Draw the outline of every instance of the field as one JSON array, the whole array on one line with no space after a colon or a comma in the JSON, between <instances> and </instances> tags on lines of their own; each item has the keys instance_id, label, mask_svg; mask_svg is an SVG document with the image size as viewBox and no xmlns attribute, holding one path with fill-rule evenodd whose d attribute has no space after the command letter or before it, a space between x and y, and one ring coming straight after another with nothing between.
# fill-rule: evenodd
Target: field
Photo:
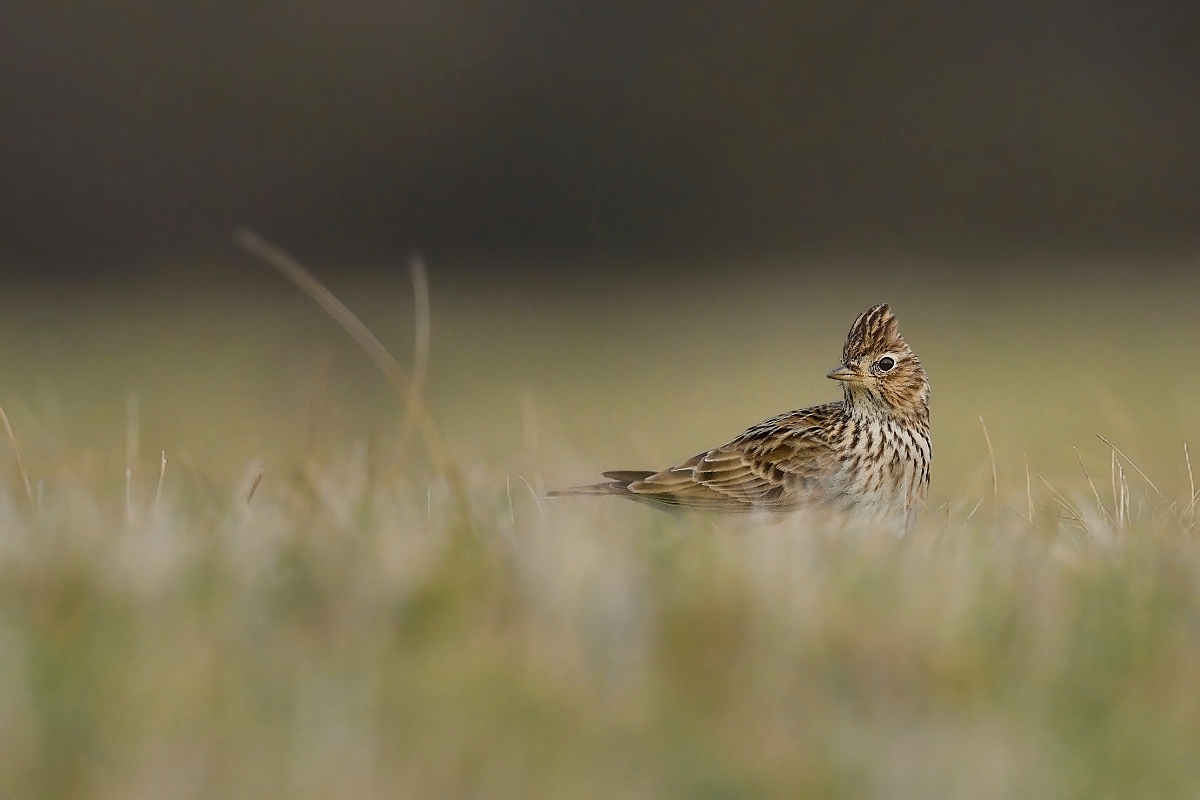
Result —
<instances>
[{"instance_id":1,"label":"field","mask_svg":"<svg viewBox=\"0 0 1200 800\"><path fill-rule=\"evenodd\" d=\"M427 402L461 476L456 485L438 474L396 394L353 341L303 294L263 266L231 257L230 262L162 266L157 277L92 291L17 290L0 299L0 400L16 438L0 445L0 798L753 797L1159 798L1200 796L1200 552L1187 444L1200 443L1200 370L1195 370L1200 284L1184 264L1147 282L1140 263L979 265L967 276L947 267L842 263L700 265L689 280L624 264L524 271L520 282L495 271L433 265ZM827 373L857 312L887 300L933 383L934 480L928 509L913 536L833 536L782 521L670 516L630 503L543 498L545 490L593 480L601 469L660 467L722 441L769 414L836 397ZM341 278L335 262L309 264L408 367L414 346L414 304L405 265L378 265Z\"/></svg>"}]
</instances>

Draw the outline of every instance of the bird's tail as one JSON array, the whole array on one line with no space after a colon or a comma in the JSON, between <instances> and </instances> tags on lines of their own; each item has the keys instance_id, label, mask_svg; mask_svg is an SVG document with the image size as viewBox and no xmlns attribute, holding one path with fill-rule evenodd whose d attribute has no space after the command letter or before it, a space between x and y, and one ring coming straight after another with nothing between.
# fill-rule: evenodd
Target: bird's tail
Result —
<instances>
[{"instance_id":1,"label":"bird's tail","mask_svg":"<svg viewBox=\"0 0 1200 800\"><path fill-rule=\"evenodd\" d=\"M629 484L647 478L656 473L649 471L609 471L601 474L611 480L602 483L573 487L561 490L552 490L547 493L547 497L553 497L577 495L630 495Z\"/></svg>"}]
</instances>

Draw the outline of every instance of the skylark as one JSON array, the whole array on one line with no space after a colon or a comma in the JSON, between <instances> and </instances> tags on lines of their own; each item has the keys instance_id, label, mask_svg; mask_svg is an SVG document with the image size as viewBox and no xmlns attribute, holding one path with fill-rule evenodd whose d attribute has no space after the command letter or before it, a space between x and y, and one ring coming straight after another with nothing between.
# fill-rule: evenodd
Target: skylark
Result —
<instances>
[{"instance_id":1,"label":"skylark","mask_svg":"<svg viewBox=\"0 0 1200 800\"><path fill-rule=\"evenodd\" d=\"M927 493L930 475L929 382L920 362L898 331L895 317L885 303L866 310L853 322L842 352L842 364L827 375L843 384L843 400L789 412L754 425L727 443L661 471L614 471L602 473L610 481L550 493L554 495L615 495L670 509L788 512L810 509L861 523L893 527L902 532L910 528Z\"/></svg>"}]
</instances>

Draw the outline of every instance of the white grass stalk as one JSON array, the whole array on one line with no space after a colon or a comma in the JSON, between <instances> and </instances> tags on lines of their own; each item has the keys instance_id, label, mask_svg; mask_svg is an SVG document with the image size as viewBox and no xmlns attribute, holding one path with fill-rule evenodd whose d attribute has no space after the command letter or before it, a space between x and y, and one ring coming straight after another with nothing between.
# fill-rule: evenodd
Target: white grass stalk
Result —
<instances>
[{"instance_id":1,"label":"white grass stalk","mask_svg":"<svg viewBox=\"0 0 1200 800\"><path fill-rule=\"evenodd\" d=\"M988 430L981 414L979 418L985 439L990 461L992 479L993 497L993 526L995 527L998 522L998 482L996 462L994 452Z\"/></svg>"},{"instance_id":2,"label":"white grass stalk","mask_svg":"<svg viewBox=\"0 0 1200 800\"><path fill-rule=\"evenodd\" d=\"M167 458L164 449L161 453L160 467L153 509L156 513L159 507L163 490L165 475L165 471L167 463Z\"/></svg>"},{"instance_id":3,"label":"white grass stalk","mask_svg":"<svg viewBox=\"0 0 1200 800\"><path fill-rule=\"evenodd\" d=\"M1159 497L1165 501L1166 497L1140 468L1124 453L1107 439L1103 436L1097 433L1097 437L1099 438L1120 456L1136 471L1155 492Z\"/></svg>"},{"instance_id":4,"label":"white grass stalk","mask_svg":"<svg viewBox=\"0 0 1200 800\"><path fill-rule=\"evenodd\" d=\"M31 507L36 509L36 504L34 498L30 481L24 465L20 449L15 434L7 416L2 407L0 407L0 419L3 423L5 430L7 436L13 449L19 472L21 476L27 497Z\"/></svg>"},{"instance_id":5,"label":"white grass stalk","mask_svg":"<svg viewBox=\"0 0 1200 800\"><path fill-rule=\"evenodd\" d=\"M1102 519L1110 523L1112 522L1112 517L1101 499L1097 489L1083 461L1080 453L1077 447L1073 447L1078 462L1092 492L1097 506L1101 513Z\"/></svg>"}]
</instances>

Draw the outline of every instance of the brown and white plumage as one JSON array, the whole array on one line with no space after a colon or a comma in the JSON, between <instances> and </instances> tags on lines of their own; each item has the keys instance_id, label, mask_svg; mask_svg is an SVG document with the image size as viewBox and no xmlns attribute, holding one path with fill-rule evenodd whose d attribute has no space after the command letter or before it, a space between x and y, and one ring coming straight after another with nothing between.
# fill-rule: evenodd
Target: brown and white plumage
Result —
<instances>
[{"instance_id":1,"label":"brown and white plumage","mask_svg":"<svg viewBox=\"0 0 1200 800\"><path fill-rule=\"evenodd\" d=\"M907 529L927 492L931 454L929 430L929 384L922 366L899 333L894 317L886 303L870 308L854 321L843 349L842 364L828 376L843 383L843 401L788 412L754 425L731 441L662 471L605 471L608 482L552 493L615 495L666 508L736 511L788 512L806 509L822 511L850 519Z\"/></svg>"}]
</instances>

